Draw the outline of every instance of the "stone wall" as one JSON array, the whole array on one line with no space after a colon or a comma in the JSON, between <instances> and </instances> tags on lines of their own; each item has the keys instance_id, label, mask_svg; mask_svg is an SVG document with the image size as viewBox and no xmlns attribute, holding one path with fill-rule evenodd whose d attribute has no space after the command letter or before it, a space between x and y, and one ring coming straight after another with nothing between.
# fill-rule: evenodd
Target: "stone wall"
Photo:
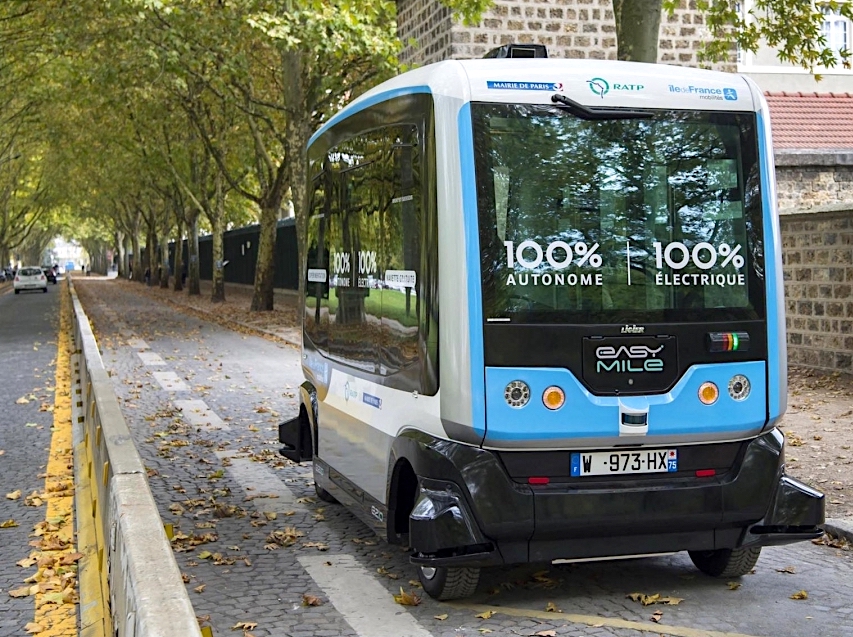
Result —
<instances>
[{"instance_id":1,"label":"stone wall","mask_svg":"<svg viewBox=\"0 0 853 637\"><path fill-rule=\"evenodd\" d=\"M853 205L845 204L822 210L818 208L808 213L780 214L783 250L788 350L788 359L791 364L847 372L853 371L853 263Z\"/></svg>"},{"instance_id":2,"label":"stone wall","mask_svg":"<svg viewBox=\"0 0 853 637\"><path fill-rule=\"evenodd\" d=\"M616 33L611 0L496 0L477 25L469 27L452 21L452 15L435 0L398 0L398 33L405 46L400 58L403 63L422 65L451 58L456 59L480 58L488 51L509 42L546 44L550 57L581 59L616 59ZM703 16L695 7L695 0L681 0L681 5L671 17L663 11L660 30L659 61L684 66L700 66L697 53L708 36ZM735 70L732 64L717 64L709 67L724 70ZM413 46L407 43L412 37L417 43Z\"/></svg>"},{"instance_id":3,"label":"stone wall","mask_svg":"<svg viewBox=\"0 0 853 637\"><path fill-rule=\"evenodd\" d=\"M779 151L775 156L779 211L803 211L814 207L853 202L853 153L818 151Z\"/></svg>"}]
</instances>

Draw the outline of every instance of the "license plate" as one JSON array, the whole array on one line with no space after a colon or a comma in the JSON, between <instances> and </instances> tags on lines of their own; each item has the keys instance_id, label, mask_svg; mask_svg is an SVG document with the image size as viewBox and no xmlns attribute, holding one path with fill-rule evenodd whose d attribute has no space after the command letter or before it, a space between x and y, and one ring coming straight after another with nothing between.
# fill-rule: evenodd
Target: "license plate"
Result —
<instances>
[{"instance_id":1,"label":"license plate","mask_svg":"<svg viewBox=\"0 0 853 637\"><path fill-rule=\"evenodd\" d=\"M678 468L677 455L677 449L651 449L647 450L594 452L586 453L571 453L571 476L576 477L591 476L637 474L676 472Z\"/></svg>"}]
</instances>

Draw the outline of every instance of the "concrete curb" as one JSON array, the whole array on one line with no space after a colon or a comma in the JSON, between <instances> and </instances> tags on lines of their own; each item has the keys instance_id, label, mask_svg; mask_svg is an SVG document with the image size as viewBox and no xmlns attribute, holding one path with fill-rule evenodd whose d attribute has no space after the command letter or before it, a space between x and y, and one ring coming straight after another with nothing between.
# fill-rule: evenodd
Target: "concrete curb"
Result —
<instances>
[{"instance_id":1,"label":"concrete curb","mask_svg":"<svg viewBox=\"0 0 853 637\"><path fill-rule=\"evenodd\" d=\"M853 543L853 519L828 519L822 526L827 534L847 541L848 542Z\"/></svg>"}]
</instances>

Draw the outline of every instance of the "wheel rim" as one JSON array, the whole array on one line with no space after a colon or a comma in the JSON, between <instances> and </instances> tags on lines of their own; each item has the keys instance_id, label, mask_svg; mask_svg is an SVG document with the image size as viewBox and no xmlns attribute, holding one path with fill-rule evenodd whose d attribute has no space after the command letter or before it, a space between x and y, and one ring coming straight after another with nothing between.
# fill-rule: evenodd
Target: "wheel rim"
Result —
<instances>
[{"instance_id":1,"label":"wheel rim","mask_svg":"<svg viewBox=\"0 0 853 637\"><path fill-rule=\"evenodd\" d=\"M426 580L431 580L435 577L437 569L432 567L421 567L421 573Z\"/></svg>"}]
</instances>

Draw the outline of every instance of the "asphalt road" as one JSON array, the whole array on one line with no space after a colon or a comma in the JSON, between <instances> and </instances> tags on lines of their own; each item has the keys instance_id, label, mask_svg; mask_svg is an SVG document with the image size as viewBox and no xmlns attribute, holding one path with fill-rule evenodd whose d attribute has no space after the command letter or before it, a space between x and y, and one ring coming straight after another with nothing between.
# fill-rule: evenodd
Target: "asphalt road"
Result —
<instances>
[{"instance_id":1,"label":"asphalt road","mask_svg":"<svg viewBox=\"0 0 853 637\"><path fill-rule=\"evenodd\" d=\"M124 414L148 471L149 481L164 522L174 525L175 553L197 615L218 635L237 634L283 637L400 637L552 635L596 636L678 635L684 637L853 637L853 564L850 551L809 543L765 549L754 573L732 583L699 574L684 554L643 559L555 566L549 564L485 570L476 594L464 603L447 604L430 600L409 582L416 577L404 551L384 544L342 507L314 499L310 465L290 465L277 455L276 424L297 411L295 392L301 378L297 349L225 329L100 280L77 280L77 289L92 322ZM628 597L633 593L678 598L678 604L644 606ZM423 598L417 606L402 606L393 601L402 588ZM31 387L32 381L19 385L12 397ZM37 314L40 299L28 299Z\"/></svg>"},{"instance_id":2,"label":"asphalt road","mask_svg":"<svg viewBox=\"0 0 853 637\"><path fill-rule=\"evenodd\" d=\"M48 457L54 413L47 409L54 401L53 389L55 378L53 363L57 349L56 344L59 325L59 302L60 286L50 285L47 295L41 292L13 294L10 283L0 286L0 455L0 524L12 520L18 525L0 529L0 636L24 635L24 626L35 618L33 597L12 598L8 591L23 587L25 579L33 574L35 569L18 566L16 562L28 557L33 549L29 544L34 526L45 519L45 506L27 506L25 496L45 490L44 472ZM11 499L6 495L21 491L20 498Z\"/></svg>"}]
</instances>

